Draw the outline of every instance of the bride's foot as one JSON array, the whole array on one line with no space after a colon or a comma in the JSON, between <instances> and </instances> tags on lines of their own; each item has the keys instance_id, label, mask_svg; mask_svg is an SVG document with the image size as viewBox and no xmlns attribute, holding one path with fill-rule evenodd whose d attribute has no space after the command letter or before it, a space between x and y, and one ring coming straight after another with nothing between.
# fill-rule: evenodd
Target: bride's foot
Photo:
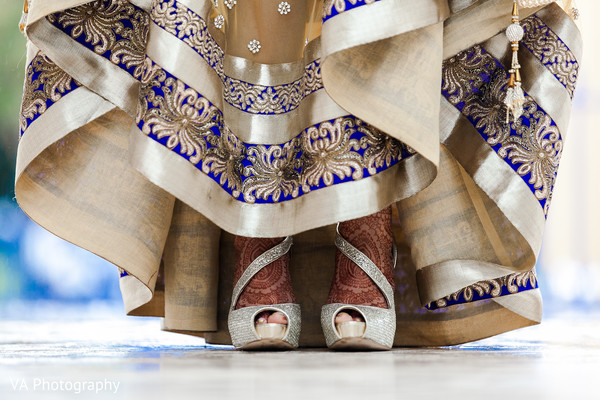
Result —
<instances>
[{"instance_id":1,"label":"bride's foot","mask_svg":"<svg viewBox=\"0 0 600 400\"><path fill-rule=\"evenodd\" d=\"M370 259L383 273L390 285L394 286L394 280L393 237L391 223L391 206L379 212L362 218L339 223L339 234ZM366 273L338 249L336 251L336 264L334 276L327 303L338 303L362 305L383 308L388 308L384 295ZM351 309L344 309L335 316L335 324L353 321L364 322L361 312Z\"/></svg>"},{"instance_id":2,"label":"bride's foot","mask_svg":"<svg viewBox=\"0 0 600 400\"><path fill-rule=\"evenodd\" d=\"M291 284L289 269L290 256L289 252L269 264L259 271L250 281L241 294L235 307L236 310L246 307L260 305L267 305L283 303L294 303L295 300ZM285 238L252 238L240 236L235 236L234 245L236 256L234 282L238 281L245 269L259 256L282 242ZM277 311L263 311L255 317L255 325L271 323L286 325L288 321L284 313Z\"/></svg>"}]
</instances>

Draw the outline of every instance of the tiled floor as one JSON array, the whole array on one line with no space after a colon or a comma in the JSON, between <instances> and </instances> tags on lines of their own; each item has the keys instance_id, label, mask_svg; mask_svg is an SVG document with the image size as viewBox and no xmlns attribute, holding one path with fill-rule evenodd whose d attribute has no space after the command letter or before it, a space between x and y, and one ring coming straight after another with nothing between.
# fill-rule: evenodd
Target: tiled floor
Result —
<instances>
[{"instance_id":1,"label":"tiled floor","mask_svg":"<svg viewBox=\"0 0 600 400\"><path fill-rule=\"evenodd\" d=\"M323 350L304 350L280 353L253 353L233 351L227 348L204 347L203 340L159 331L160 321L153 319L111 317L101 313L90 319L87 309L75 309L62 314L40 314L24 317L6 316L0 323L0 399L170 399L326 399L330 398L361 399L600 399L600 314L585 315L574 313L553 316L538 326L453 348L397 349L382 353L334 353Z\"/></svg>"}]
</instances>

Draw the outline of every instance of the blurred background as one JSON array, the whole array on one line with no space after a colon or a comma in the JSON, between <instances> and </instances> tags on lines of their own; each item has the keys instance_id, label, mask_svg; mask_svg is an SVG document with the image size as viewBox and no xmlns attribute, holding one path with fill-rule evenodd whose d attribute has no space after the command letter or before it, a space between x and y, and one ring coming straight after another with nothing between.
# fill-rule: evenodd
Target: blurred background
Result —
<instances>
[{"instance_id":1,"label":"blurred background","mask_svg":"<svg viewBox=\"0 0 600 400\"><path fill-rule=\"evenodd\" d=\"M25 39L18 28L23 6L23 0L0 0L0 96L0 312L6 314L36 311L44 313L42 305L51 302L67 302L78 306L87 305L96 308L115 308L118 314L122 307L119 289L117 269L110 263L51 234L31 221L19 208L14 198L14 166L19 135L18 120L25 68ZM38 303L39 307L23 307L23 301Z\"/></svg>"},{"instance_id":2,"label":"blurred background","mask_svg":"<svg viewBox=\"0 0 600 400\"><path fill-rule=\"evenodd\" d=\"M22 0L0 0L2 11L0 15L0 313L10 313L22 308L23 302L60 302L114 309L118 313L122 307L118 287L118 273L113 265L52 235L29 220L14 201L14 168L18 137L18 117L25 64L25 40L17 26L22 11ZM600 196L600 158L596 155L600 147L600 136L596 136L600 120L598 109L600 101L600 52L596 45L600 34L600 25L593 23L592 15L600 15L600 3L592 0L581 0L579 6L584 35L585 54L579 79L569 131L565 133L566 141L538 267L546 312L558 312L566 309L591 310L600 303L600 210L595 203Z\"/></svg>"}]
</instances>

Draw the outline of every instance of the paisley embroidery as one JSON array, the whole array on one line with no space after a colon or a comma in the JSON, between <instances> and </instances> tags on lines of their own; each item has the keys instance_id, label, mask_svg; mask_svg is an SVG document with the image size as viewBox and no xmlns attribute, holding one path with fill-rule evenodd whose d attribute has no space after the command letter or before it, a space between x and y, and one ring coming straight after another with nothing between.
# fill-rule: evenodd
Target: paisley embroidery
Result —
<instances>
[{"instance_id":1,"label":"paisley embroidery","mask_svg":"<svg viewBox=\"0 0 600 400\"><path fill-rule=\"evenodd\" d=\"M517 293L538 288L538 282L535 270L522 273L515 273L502 277L496 279L481 281L466 287L450 295L426 305L426 309L433 310L458 304L469 303L475 301L493 298Z\"/></svg>"},{"instance_id":2,"label":"paisley embroidery","mask_svg":"<svg viewBox=\"0 0 600 400\"><path fill-rule=\"evenodd\" d=\"M576 86L579 69L579 64L574 55L566 45L541 19L536 16L532 16L522 21L522 25L525 31L525 33L522 43L525 47L531 51L533 55L539 59L567 90L572 99Z\"/></svg>"},{"instance_id":3,"label":"paisley embroidery","mask_svg":"<svg viewBox=\"0 0 600 400\"><path fill-rule=\"evenodd\" d=\"M375 128L352 116L341 117L330 121L325 121L310 127L288 142L275 145L262 145L246 144L234 135L224 123L221 112L205 98L147 58L141 77L142 87L138 120L138 127L147 135L188 160L235 198L246 203L275 203L294 199L307 192L376 174L396 164L402 159L411 155L406 147Z\"/></svg>"},{"instance_id":4,"label":"paisley embroidery","mask_svg":"<svg viewBox=\"0 0 600 400\"><path fill-rule=\"evenodd\" d=\"M360 141L360 147L366 149L364 157L369 174L376 174L377 170L392 165L394 161L403 157L401 152L405 151L409 154L415 154L414 149L404 146L398 141L369 125L359 123L356 128L366 135Z\"/></svg>"},{"instance_id":5,"label":"paisley embroidery","mask_svg":"<svg viewBox=\"0 0 600 400\"><path fill-rule=\"evenodd\" d=\"M50 106L58 101L65 95L79 87L81 85L40 51L31 62L27 69L20 115L20 126L21 136L30 124L47 110Z\"/></svg>"},{"instance_id":6,"label":"paisley embroidery","mask_svg":"<svg viewBox=\"0 0 600 400\"><path fill-rule=\"evenodd\" d=\"M493 63L492 69L487 71L489 74L489 82L484 85L480 83L479 90L471 94L467 99L461 98L464 103L463 113L470 116L475 122L475 127L483 133L487 137L487 141L490 145L494 146L505 141L510 135L511 131L506 121L506 107L504 104L505 88L508 83L509 79L504 69L497 67L493 58L487 53L485 53L486 57L491 59ZM469 88L464 90L471 90L472 86L469 84Z\"/></svg>"}]
</instances>

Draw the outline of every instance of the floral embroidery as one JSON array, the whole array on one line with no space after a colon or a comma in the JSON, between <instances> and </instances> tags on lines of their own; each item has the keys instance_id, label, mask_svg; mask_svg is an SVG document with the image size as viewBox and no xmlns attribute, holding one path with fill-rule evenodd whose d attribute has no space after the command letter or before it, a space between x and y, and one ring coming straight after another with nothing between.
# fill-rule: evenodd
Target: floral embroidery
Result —
<instances>
[{"instance_id":1,"label":"floral embroidery","mask_svg":"<svg viewBox=\"0 0 600 400\"><path fill-rule=\"evenodd\" d=\"M185 43L196 51L211 67L223 82L224 88L224 100L232 106L247 113L258 114L274 114L285 113L297 108L305 97L323 88L319 59L305 66L305 71L302 77L293 82L275 86L256 85L226 76L223 71L223 63L224 53L209 32L204 21L200 16L174 0L155 1L152 11L153 21L159 26ZM255 53L260 50L260 43L256 40L252 40L248 45L251 52Z\"/></svg>"},{"instance_id":2,"label":"floral embroidery","mask_svg":"<svg viewBox=\"0 0 600 400\"><path fill-rule=\"evenodd\" d=\"M50 106L58 101L65 95L79 87L81 85L58 66L43 53L39 52L31 62L27 69L20 115L20 130L22 135L29 125L46 111Z\"/></svg>"},{"instance_id":3,"label":"floral embroidery","mask_svg":"<svg viewBox=\"0 0 600 400\"><path fill-rule=\"evenodd\" d=\"M510 130L506 120L506 107L504 103L505 88L508 83L509 79L504 69L496 67L495 60L489 75L489 82L484 85L480 82L479 90L469 96L468 99L461 98L465 103L463 110L463 114L471 116L475 122L475 127L483 133L487 137L487 141L490 145L494 146L505 141L510 135ZM468 88L459 90L471 90L472 86L470 84ZM492 58L488 53L485 53L487 57ZM482 69L479 73L483 73Z\"/></svg>"},{"instance_id":4,"label":"floral embroidery","mask_svg":"<svg viewBox=\"0 0 600 400\"><path fill-rule=\"evenodd\" d=\"M456 105L472 94L472 89L483 85L483 79L481 74L487 72L491 69L496 68L496 60L490 55L484 52L480 46L475 46L470 49L463 51L444 61L442 72L442 91L451 94L446 98L451 104Z\"/></svg>"},{"instance_id":5,"label":"floral embroidery","mask_svg":"<svg viewBox=\"0 0 600 400\"><path fill-rule=\"evenodd\" d=\"M147 58L141 78L142 86L138 124L143 133L184 157L238 200L248 203L275 203L294 199L307 192L376 174L396 164L402 159L411 155L406 147L375 128L352 116L347 116L324 122L310 127L288 142L275 145L263 145L245 144L224 124L221 112L206 99Z\"/></svg>"},{"instance_id":6,"label":"floral embroidery","mask_svg":"<svg viewBox=\"0 0 600 400\"><path fill-rule=\"evenodd\" d=\"M224 100L229 104L245 112L256 114L279 114L288 112L297 108L303 99L314 92L323 88L321 76L320 62L317 60L305 66L305 73L301 78L291 83L275 86L254 85L243 81L227 77L224 82Z\"/></svg>"},{"instance_id":7,"label":"floral embroidery","mask_svg":"<svg viewBox=\"0 0 600 400\"><path fill-rule=\"evenodd\" d=\"M306 170L303 182L303 188L305 192L309 191L311 186L318 186L321 181L327 186L331 186L334 181L334 175L341 179L351 175L353 180L357 180L363 178L363 168L361 168L361 156L356 152L360 147L359 141L350 137L355 131L355 119L351 117L337 119L333 122L325 122L317 127L313 126L307 129L302 137L302 145L304 149Z\"/></svg>"},{"instance_id":8,"label":"floral embroidery","mask_svg":"<svg viewBox=\"0 0 600 400\"><path fill-rule=\"evenodd\" d=\"M562 152L562 141L559 130L548 115L543 114L538 122L531 116L529 125L524 124L517 127L517 135L513 135L507 138L497 153L502 157L506 157L514 164L518 164L517 173L522 176L530 176L528 182L536 189L534 193L538 200L548 199L553 186ZM534 115L537 110L536 104L529 103L529 116Z\"/></svg>"},{"instance_id":9,"label":"floral embroidery","mask_svg":"<svg viewBox=\"0 0 600 400\"><path fill-rule=\"evenodd\" d=\"M226 128L220 136L213 137L217 140L216 146L211 148L206 158L202 167L202 171L206 173L211 173L216 177L220 177L218 181L220 185L230 189L233 197L239 198L242 184L242 180L241 176L243 168L243 162L246 157L246 147L237 137ZM245 193L244 197L253 198Z\"/></svg>"},{"instance_id":10,"label":"floral embroidery","mask_svg":"<svg viewBox=\"0 0 600 400\"><path fill-rule=\"evenodd\" d=\"M255 54L259 52L262 46L261 45L259 41L255 39L254 39L250 41L247 47L251 53Z\"/></svg>"},{"instance_id":11,"label":"floral embroidery","mask_svg":"<svg viewBox=\"0 0 600 400\"><path fill-rule=\"evenodd\" d=\"M278 11L281 15L285 15L291 12L291 4L286 1L282 2L280 2L278 6Z\"/></svg>"},{"instance_id":12,"label":"floral embroidery","mask_svg":"<svg viewBox=\"0 0 600 400\"><path fill-rule=\"evenodd\" d=\"M300 150L297 138L283 145L277 145L267 146L261 145L248 147L248 161L251 165L244 169L244 175L249 177L244 182L244 191L245 201L250 202L254 202L256 198L267 200L269 196L272 196L273 202L278 202L281 197L298 197L300 185L300 174L298 170L301 166L301 164L298 154Z\"/></svg>"},{"instance_id":13,"label":"floral embroidery","mask_svg":"<svg viewBox=\"0 0 600 400\"><path fill-rule=\"evenodd\" d=\"M124 69L137 78L141 73L141 65L145 57L145 49L149 26L149 17L145 11L127 2L116 0L99 0L76 7L58 13L47 16L48 21L69 35L80 43Z\"/></svg>"},{"instance_id":14,"label":"floral embroidery","mask_svg":"<svg viewBox=\"0 0 600 400\"><path fill-rule=\"evenodd\" d=\"M183 5L173 0L159 0L153 2L153 7L151 12L152 20L156 24L163 29L176 37L196 51L215 71L222 81L225 77L223 70L223 62L224 52L209 33L206 22L197 14Z\"/></svg>"},{"instance_id":15,"label":"floral embroidery","mask_svg":"<svg viewBox=\"0 0 600 400\"><path fill-rule=\"evenodd\" d=\"M190 88L186 88L182 82L171 78L167 78L162 89L165 97L155 97L154 105L160 104L160 108L150 108L147 112L141 129L143 133L148 134L153 133L159 139L167 138L166 147L170 149L178 148L179 153L186 155L192 164L197 164L203 157L207 148L205 137L212 134L211 128L218 125L221 115L219 110L206 99Z\"/></svg>"},{"instance_id":16,"label":"floral embroidery","mask_svg":"<svg viewBox=\"0 0 600 400\"><path fill-rule=\"evenodd\" d=\"M222 15L218 15L218 16L214 18L214 24L217 29L219 29L223 28L225 21L224 16Z\"/></svg>"},{"instance_id":17,"label":"floral embroidery","mask_svg":"<svg viewBox=\"0 0 600 400\"><path fill-rule=\"evenodd\" d=\"M535 270L522 273L515 273L502 277L496 279L481 281L466 287L450 295L426 305L426 309L433 310L458 304L469 303L475 301L503 296L517 293L538 288L537 276Z\"/></svg>"},{"instance_id":18,"label":"floral embroidery","mask_svg":"<svg viewBox=\"0 0 600 400\"><path fill-rule=\"evenodd\" d=\"M579 69L579 64L574 55L565 44L541 19L536 16L532 16L522 21L522 25L525 31L525 35L522 41L523 45L532 52L533 55L541 61L567 90L572 99L576 86Z\"/></svg>"},{"instance_id":19,"label":"floral embroidery","mask_svg":"<svg viewBox=\"0 0 600 400\"><path fill-rule=\"evenodd\" d=\"M536 103L532 97L526 94L523 116L509 125L505 121L506 111L503 102L508 76L503 66L480 46L476 45L472 48L461 52L443 63L442 95L460 111L468 119L487 142L515 171L529 186L547 215L557 169L562 151L562 139L557 126L547 113Z\"/></svg>"}]
</instances>

